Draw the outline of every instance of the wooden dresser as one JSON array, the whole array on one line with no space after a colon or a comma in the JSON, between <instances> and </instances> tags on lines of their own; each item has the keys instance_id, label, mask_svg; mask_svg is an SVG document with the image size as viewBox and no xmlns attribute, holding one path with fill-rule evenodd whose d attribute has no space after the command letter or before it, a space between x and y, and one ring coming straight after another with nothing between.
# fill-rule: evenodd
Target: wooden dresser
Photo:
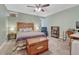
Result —
<instances>
[{"instance_id":1,"label":"wooden dresser","mask_svg":"<svg viewBox=\"0 0 79 59\"><path fill-rule=\"evenodd\" d=\"M45 37L41 37L37 38L39 37L35 38L29 39L27 41L27 54L32 55L36 55L48 50L48 39Z\"/></svg>"}]
</instances>

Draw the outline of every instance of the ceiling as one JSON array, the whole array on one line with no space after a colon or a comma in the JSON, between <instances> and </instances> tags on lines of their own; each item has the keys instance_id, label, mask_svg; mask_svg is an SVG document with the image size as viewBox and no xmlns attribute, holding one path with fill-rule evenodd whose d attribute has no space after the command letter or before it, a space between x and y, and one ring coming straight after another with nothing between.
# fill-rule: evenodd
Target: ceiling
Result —
<instances>
[{"instance_id":1,"label":"ceiling","mask_svg":"<svg viewBox=\"0 0 79 59\"><path fill-rule=\"evenodd\" d=\"M6 8L11 11L19 12L27 14L35 15L39 16L46 17L48 16L56 13L64 10L70 8L77 6L76 4L50 4L50 6L46 7L44 7L45 12L40 12L42 11L38 12L34 12L34 8L25 7L28 5L35 5L33 4L5 4Z\"/></svg>"}]
</instances>

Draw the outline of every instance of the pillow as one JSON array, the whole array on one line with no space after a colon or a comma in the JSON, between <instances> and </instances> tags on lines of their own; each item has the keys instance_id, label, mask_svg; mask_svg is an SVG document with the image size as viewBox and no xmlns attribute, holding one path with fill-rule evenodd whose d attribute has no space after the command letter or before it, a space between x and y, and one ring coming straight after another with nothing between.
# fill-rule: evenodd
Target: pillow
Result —
<instances>
[{"instance_id":1,"label":"pillow","mask_svg":"<svg viewBox=\"0 0 79 59\"><path fill-rule=\"evenodd\" d=\"M32 30L32 28L27 28L23 29L20 29L20 32L31 32Z\"/></svg>"}]
</instances>

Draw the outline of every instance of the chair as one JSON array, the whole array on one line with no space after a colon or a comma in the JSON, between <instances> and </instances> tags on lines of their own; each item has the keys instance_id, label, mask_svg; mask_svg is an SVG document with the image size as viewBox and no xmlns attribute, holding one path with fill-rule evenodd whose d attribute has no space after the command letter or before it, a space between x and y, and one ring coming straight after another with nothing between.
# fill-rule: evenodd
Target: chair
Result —
<instances>
[{"instance_id":1,"label":"chair","mask_svg":"<svg viewBox=\"0 0 79 59\"><path fill-rule=\"evenodd\" d=\"M48 36L48 34L47 27L41 27L41 32L45 33L46 36Z\"/></svg>"}]
</instances>

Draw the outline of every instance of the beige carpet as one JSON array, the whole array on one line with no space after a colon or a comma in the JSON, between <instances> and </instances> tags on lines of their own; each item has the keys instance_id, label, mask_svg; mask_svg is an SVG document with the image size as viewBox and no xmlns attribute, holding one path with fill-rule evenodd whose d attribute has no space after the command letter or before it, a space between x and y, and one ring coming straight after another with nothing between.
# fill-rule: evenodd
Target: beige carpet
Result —
<instances>
[{"instance_id":1,"label":"beige carpet","mask_svg":"<svg viewBox=\"0 0 79 59\"><path fill-rule=\"evenodd\" d=\"M14 39L12 40L7 41L7 42L4 47L3 46L1 50L0 48L0 55L8 55L12 54L15 46L15 40Z\"/></svg>"},{"instance_id":2,"label":"beige carpet","mask_svg":"<svg viewBox=\"0 0 79 59\"><path fill-rule=\"evenodd\" d=\"M42 55L69 55L70 53L69 54L69 49L70 49L68 44L68 40L64 41L62 39L50 38L49 39L49 51L47 51L43 53L39 54ZM25 50L19 51L18 50L18 54L17 53L17 51L13 51L15 48L15 40L11 40L9 41L8 41L6 45L0 50L0 54L2 55L25 55L27 54Z\"/></svg>"}]
</instances>

